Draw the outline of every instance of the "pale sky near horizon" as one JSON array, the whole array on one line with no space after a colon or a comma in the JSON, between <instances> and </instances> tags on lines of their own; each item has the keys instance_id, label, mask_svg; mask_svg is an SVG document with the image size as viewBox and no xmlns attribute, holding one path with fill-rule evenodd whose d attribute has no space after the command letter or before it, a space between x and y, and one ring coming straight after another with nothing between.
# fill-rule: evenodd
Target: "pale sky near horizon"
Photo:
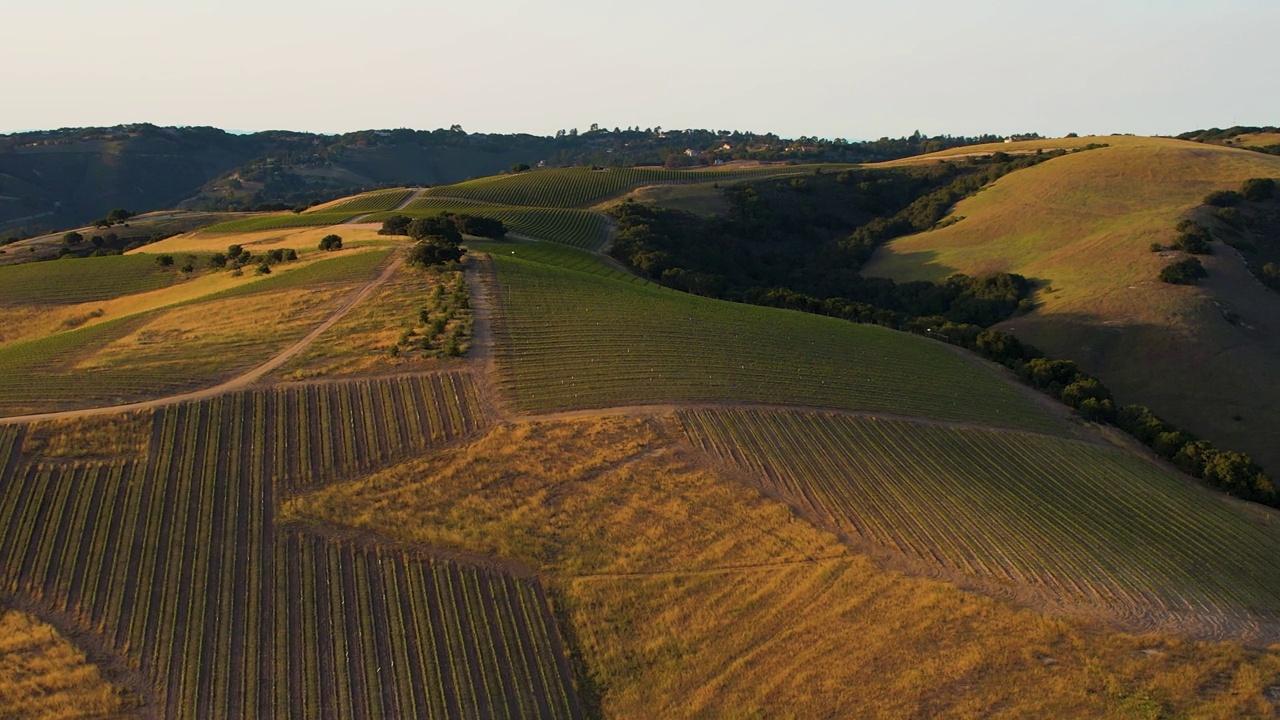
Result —
<instances>
[{"instance_id":1,"label":"pale sky near horizon","mask_svg":"<svg viewBox=\"0 0 1280 720\"><path fill-rule=\"evenodd\" d=\"M0 132L147 121L159 125L207 125L236 130L286 129L333 133L372 128L434 129L460 123L468 132L554 133L557 129L624 126L725 129L858 139L911 134L1108 133L1169 134L1211 126L1280 125L1280 82L1275 78L1274 32L1280 25L1280 3L1273 0L1120 0L1084 2L900 0L894 2L662 0L621 4L580 0L491 0L485 3L390 0L293 2L234 0L220 2L44 0L40 3L0 0Z\"/></svg>"}]
</instances>

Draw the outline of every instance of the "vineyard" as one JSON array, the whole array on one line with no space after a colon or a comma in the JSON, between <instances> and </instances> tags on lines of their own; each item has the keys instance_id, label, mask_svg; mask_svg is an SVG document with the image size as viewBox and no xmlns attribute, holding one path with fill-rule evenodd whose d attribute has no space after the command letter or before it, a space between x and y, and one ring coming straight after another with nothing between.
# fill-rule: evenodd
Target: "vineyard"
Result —
<instances>
[{"instance_id":1,"label":"vineyard","mask_svg":"<svg viewBox=\"0 0 1280 720\"><path fill-rule=\"evenodd\" d=\"M282 272L187 303L0 347L0 416L173 395L228 376L266 358L300 336L330 313L330 301L352 283L366 280L386 260L387 252L371 251L350 254Z\"/></svg>"},{"instance_id":2,"label":"vineyard","mask_svg":"<svg viewBox=\"0 0 1280 720\"><path fill-rule=\"evenodd\" d=\"M397 207L416 191L406 189L392 189L361 194L349 199L325 204L309 210L303 214L352 212L359 213L367 213L391 210Z\"/></svg>"},{"instance_id":3,"label":"vineyard","mask_svg":"<svg viewBox=\"0 0 1280 720\"><path fill-rule=\"evenodd\" d=\"M469 375L450 374L238 393L156 411L147 455L131 461L7 461L0 487L0 587L71 617L78 628L95 633L151 681L151 704L165 717L580 717L558 633L540 586L526 578L448 563L402 550L322 537L300 528L277 528L273 519L279 494L474 434L485 424ZM8 454L21 433L0 429L0 454Z\"/></svg>"},{"instance_id":4,"label":"vineyard","mask_svg":"<svg viewBox=\"0 0 1280 720\"><path fill-rule=\"evenodd\" d=\"M344 223L362 214L361 212L343 211L344 212L293 213L259 215L222 222L203 228L207 232L217 232L234 233L289 228L317 226L326 226Z\"/></svg>"},{"instance_id":5,"label":"vineyard","mask_svg":"<svg viewBox=\"0 0 1280 720\"><path fill-rule=\"evenodd\" d=\"M741 169L682 171L653 168L633 168L613 167L598 169L578 167L534 170L519 174L488 177L452 185L435 187L426 191L427 197L454 198L511 205L556 208L587 207L631 189L645 185L726 182L763 177L814 172L818 168L836 170L844 166L795 165L791 166L769 166Z\"/></svg>"},{"instance_id":6,"label":"vineyard","mask_svg":"<svg viewBox=\"0 0 1280 720\"><path fill-rule=\"evenodd\" d=\"M661 289L659 285L639 276L609 264L599 255L560 244L547 242L525 243L514 243L486 241L468 242L468 248L476 251L548 265L606 278L624 283Z\"/></svg>"},{"instance_id":7,"label":"vineyard","mask_svg":"<svg viewBox=\"0 0 1280 720\"><path fill-rule=\"evenodd\" d=\"M672 401L736 400L879 411L1059 432L1062 427L1015 388L938 344L909 334L812 315L706 299L652 286L641 286L520 259L521 245L514 256L496 253L498 311L494 320L495 353L503 385L522 411L538 412Z\"/></svg>"},{"instance_id":8,"label":"vineyard","mask_svg":"<svg viewBox=\"0 0 1280 720\"><path fill-rule=\"evenodd\" d=\"M71 259L45 262L36 262L0 267L0 304L70 304L105 300L166 287L178 280L179 274L175 268L164 268L157 265L152 255L139 254Z\"/></svg>"},{"instance_id":9,"label":"vineyard","mask_svg":"<svg viewBox=\"0 0 1280 720\"><path fill-rule=\"evenodd\" d=\"M607 238L608 230L605 217L598 213L582 210L554 208L521 207L453 200L449 198L424 197L416 200L403 210L373 214L367 221L379 222L393 215L407 215L411 217L432 216L445 212L483 216L502 221L511 232L533 238L591 250L600 248Z\"/></svg>"},{"instance_id":10,"label":"vineyard","mask_svg":"<svg viewBox=\"0 0 1280 720\"><path fill-rule=\"evenodd\" d=\"M979 431L815 413L698 410L681 412L678 419L693 443L716 457L753 472L761 483L810 515L829 520L851 535L953 571L1035 589L1061 600L1104 606L1122 616L1140 620L1147 613L1198 616L1211 623L1252 613L1272 618L1280 616L1280 542L1207 492L1120 452L1079 442L1012 433Z\"/></svg>"}]
</instances>

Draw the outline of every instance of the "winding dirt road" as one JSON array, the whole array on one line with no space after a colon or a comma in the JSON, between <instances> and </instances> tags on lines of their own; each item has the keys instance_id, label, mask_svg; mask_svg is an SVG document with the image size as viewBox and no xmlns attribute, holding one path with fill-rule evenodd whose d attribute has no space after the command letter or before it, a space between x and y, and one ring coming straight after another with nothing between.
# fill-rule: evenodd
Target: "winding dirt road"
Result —
<instances>
[{"instance_id":1,"label":"winding dirt road","mask_svg":"<svg viewBox=\"0 0 1280 720\"><path fill-rule=\"evenodd\" d=\"M238 376L217 385L186 393L148 400L109 406L13 416L0 418L0 424L14 424L92 416L155 408L178 403L198 401L248 387L269 373L277 369L311 345L318 337L341 320L356 306L365 300L380 286L392 277L404 262L404 257L397 257L375 278L354 293L325 320L301 339L263 363Z\"/></svg>"}]
</instances>

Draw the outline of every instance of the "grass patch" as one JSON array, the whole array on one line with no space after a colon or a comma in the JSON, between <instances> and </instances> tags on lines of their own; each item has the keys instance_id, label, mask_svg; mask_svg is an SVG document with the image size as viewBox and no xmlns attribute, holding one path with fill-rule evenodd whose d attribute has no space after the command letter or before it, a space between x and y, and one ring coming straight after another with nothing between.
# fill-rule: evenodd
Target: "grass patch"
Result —
<instances>
[{"instance_id":1,"label":"grass patch","mask_svg":"<svg viewBox=\"0 0 1280 720\"><path fill-rule=\"evenodd\" d=\"M204 232L249 232L263 230L317 226L327 226L344 223L363 213L346 211L342 212L289 213L253 216L219 223L205 227Z\"/></svg>"}]
</instances>

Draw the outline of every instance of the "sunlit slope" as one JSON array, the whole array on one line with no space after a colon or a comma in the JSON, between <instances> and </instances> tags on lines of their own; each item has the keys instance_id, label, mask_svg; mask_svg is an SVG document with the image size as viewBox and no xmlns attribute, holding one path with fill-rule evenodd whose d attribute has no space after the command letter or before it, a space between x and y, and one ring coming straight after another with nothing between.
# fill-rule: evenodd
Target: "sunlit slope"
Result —
<instances>
[{"instance_id":1,"label":"sunlit slope","mask_svg":"<svg viewBox=\"0 0 1280 720\"><path fill-rule=\"evenodd\" d=\"M493 251L498 280L499 317L495 325L496 354L502 382L520 410L537 412L682 401L744 401L854 409L1061 432L1065 427L1017 388L939 343L887 329L796 312L707 299L654 286L643 286L523 258Z\"/></svg>"},{"instance_id":2,"label":"sunlit slope","mask_svg":"<svg viewBox=\"0 0 1280 720\"><path fill-rule=\"evenodd\" d=\"M1280 177L1280 158L1253 152L1168 139L1119 137L1102 139L1111 146L1065 157L1010 175L955 208L956 224L897 240L879 252L863 273L900 279L936 279L956 271L971 274L1012 271L1040 281L1036 312L1003 325L1054 356L1074 359L1111 386L1123 402L1143 402L1176 423L1227 447L1248 451L1267 467L1280 467L1280 443L1273 428L1280 417L1280 383L1262 381L1280 369L1280 297L1255 283L1232 249L1217 244L1214 256L1203 259L1211 277L1195 288L1158 283L1159 270L1172 260L1148 249L1153 242L1170 243L1177 220L1213 190L1233 188L1252 176ZM986 148L1016 150L1055 146L1069 141L1039 141ZM1238 325L1223 319L1228 310L1241 316Z\"/></svg>"}]
</instances>

